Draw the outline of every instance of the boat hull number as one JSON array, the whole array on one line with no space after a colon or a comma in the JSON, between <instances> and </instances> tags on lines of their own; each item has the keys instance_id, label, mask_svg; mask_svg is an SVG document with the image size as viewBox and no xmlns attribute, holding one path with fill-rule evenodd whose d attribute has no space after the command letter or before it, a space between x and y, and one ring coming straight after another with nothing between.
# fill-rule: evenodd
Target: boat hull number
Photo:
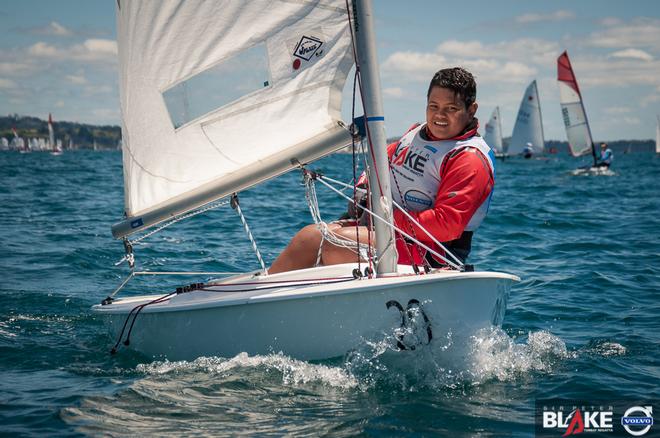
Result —
<instances>
[{"instance_id":1,"label":"boat hull number","mask_svg":"<svg viewBox=\"0 0 660 438\"><path fill-rule=\"evenodd\" d=\"M401 325L396 331L395 335L397 340L397 347L401 350L415 350L416 346L421 345L426 345L431 342L433 335L430 321L425 312L420 302L416 299L409 300L405 309L397 300L391 300L386 303L386 309L394 307L400 312L401 320ZM404 342L404 333L414 333L415 342ZM424 326L426 335L427 336L419 335L420 325ZM426 342L423 341L426 337Z\"/></svg>"}]
</instances>

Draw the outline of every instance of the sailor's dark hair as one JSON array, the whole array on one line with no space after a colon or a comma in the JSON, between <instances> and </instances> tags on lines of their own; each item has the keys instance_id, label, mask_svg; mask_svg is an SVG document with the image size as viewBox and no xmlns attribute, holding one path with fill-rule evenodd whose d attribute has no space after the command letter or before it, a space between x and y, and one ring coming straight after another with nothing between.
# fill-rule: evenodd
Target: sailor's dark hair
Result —
<instances>
[{"instance_id":1,"label":"sailor's dark hair","mask_svg":"<svg viewBox=\"0 0 660 438\"><path fill-rule=\"evenodd\" d=\"M430 96L431 91L433 87L447 88L453 90L464 101L466 108L476 101L476 82L472 74L463 68L457 67L442 69L435 73L430 83L427 94L427 101Z\"/></svg>"}]
</instances>

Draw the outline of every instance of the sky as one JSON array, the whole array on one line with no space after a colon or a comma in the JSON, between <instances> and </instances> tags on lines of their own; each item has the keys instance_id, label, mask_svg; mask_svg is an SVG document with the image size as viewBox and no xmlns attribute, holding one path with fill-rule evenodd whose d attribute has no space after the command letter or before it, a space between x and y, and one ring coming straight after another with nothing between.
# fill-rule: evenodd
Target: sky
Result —
<instances>
[{"instance_id":1,"label":"sky","mask_svg":"<svg viewBox=\"0 0 660 438\"><path fill-rule=\"evenodd\" d=\"M387 134L392 137L403 133L413 122L424 122L426 92L430 78L439 69L459 65L471 71L477 79L478 116L483 127L496 105L500 107L503 135L510 137L523 92L533 79L538 83L546 140L565 140L556 76L556 58L567 49L581 89L593 136L596 141L627 139L651 139L655 137L656 115L660 115L660 0L619 1L607 0L554 1L550 2L513 0L432 1L373 0L377 41ZM94 124L120 124L114 0L3 0L0 5L0 115L19 113L46 119L51 112L54 119Z\"/></svg>"}]
</instances>

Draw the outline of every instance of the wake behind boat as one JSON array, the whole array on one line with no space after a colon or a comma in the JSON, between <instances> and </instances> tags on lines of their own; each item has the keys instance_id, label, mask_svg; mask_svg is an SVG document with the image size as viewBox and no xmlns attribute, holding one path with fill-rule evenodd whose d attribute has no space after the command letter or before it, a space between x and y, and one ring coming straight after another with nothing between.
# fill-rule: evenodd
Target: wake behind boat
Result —
<instances>
[{"instance_id":1,"label":"wake behind boat","mask_svg":"<svg viewBox=\"0 0 660 438\"><path fill-rule=\"evenodd\" d=\"M389 337L395 350L412 350L449 336L460 343L481 328L501 324L514 275L494 272L476 272L447 252L447 269L420 270L396 263L390 182L377 179L377 174L386 175L388 168L370 0L353 2L355 10L347 10L347 3L334 0L313 4L283 1L219 2L170 1L153 3L124 0L118 4L118 22L126 219L113 226L113 236L123 239L130 272L124 283L92 311L105 317L118 342L151 356L182 359L213 355L230 356L243 352L262 354L280 351L295 358L320 359L341 356L367 341ZM320 223L313 183L330 180L305 169L306 164L356 141L355 136L339 118L341 91L356 53L370 157L368 170L373 210L365 209L375 219L375 256L368 263L325 266L269 275L235 193L293 169L302 169L315 222ZM222 204L215 201L232 195L232 206L240 217L262 268L258 271L188 285L165 293L127 298L114 297L133 276L151 274L135 270L133 247L152 233L174 222ZM201 86L221 87L213 107ZM132 240L128 237L174 218L155 230ZM248 78L253 88L244 88Z\"/></svg>"}]
</instances>

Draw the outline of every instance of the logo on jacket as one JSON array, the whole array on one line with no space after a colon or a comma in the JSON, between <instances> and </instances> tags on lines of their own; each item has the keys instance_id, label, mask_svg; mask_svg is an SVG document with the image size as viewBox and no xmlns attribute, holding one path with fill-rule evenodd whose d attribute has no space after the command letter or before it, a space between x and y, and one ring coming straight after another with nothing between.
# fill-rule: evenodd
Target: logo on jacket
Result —
<instances>
[{"instance_id":1,"label":"logo on jacket","mask_svg":"<svg viewBox=\"0 0 660 438\"><path fill-rule=\"evenodd\" d=\"M399 166L403 165L405 167L419 173L423 173L425 164L429 158L428 153L425 157L416 152L411 151L409 146L404 148L393 157L392 164Z\"/></svg>"},{"instance_id":2,"label":"logo on jacket","mask_svg":"<svg viewBox=\"0 0 660 438\"><path fill-rule=\"evenodd\" d=\"M407 208L414 211L419 211L427 209L432 205L432 199L426 194L420 191L416 190L410 190L405 193L404 198L405 203Z\"/></svg>"}]
</instances>

